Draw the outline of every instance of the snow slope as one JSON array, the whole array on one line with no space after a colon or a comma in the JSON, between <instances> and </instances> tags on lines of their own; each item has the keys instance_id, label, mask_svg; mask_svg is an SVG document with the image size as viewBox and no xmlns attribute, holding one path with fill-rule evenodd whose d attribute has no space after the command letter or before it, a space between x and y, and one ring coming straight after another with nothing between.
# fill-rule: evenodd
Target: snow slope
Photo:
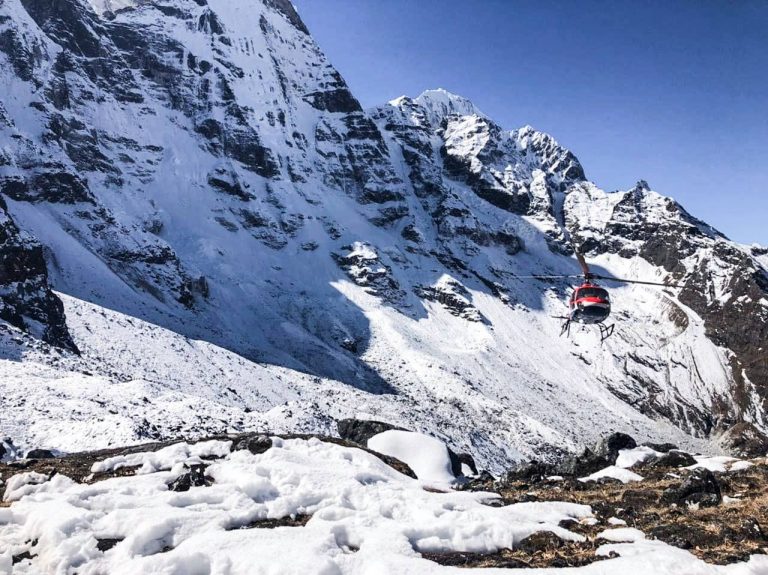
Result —
<instances>
[{"instance_id":1,"label":"snow slope","mask_svg":"<svg viewBox=\"0 0 768 575\"><path fill-rule=\"evenodd\" d=\"M187 338L157 326L62 295L73 337L83 354L75 359L40 343L38 352L21 346L17 329L5 334L4 355L21 354L24 360L0 360L0 390L4 399L3 432L23 448L46 447L69 452L183 435L189 437L246 430L335 433L335 419L350 417L376 418L442 437L460 451L471 451L482 466L500 472L510 459L536 456L547 444L575 448L608 427L627 429L639 437L675 441L694 450L706 447L670 424L642 417L611 393L583 386L573 389L563 377L561 387L541 384L539 375L519 373L517 381L479 386L453 373L481 350L459 349L446 338L438 342L442 361L455 358L448 366L429 364L439 351L418 345L428 333L414 321L408 339L395 349L382 346L380 363L391 366L391 380L401 387L400 394L370 394L338 381L319 378L268 364L256 363L205 342ZM551 374L557 373L557 361L570 362L575 370L586 364L572 354L572 343L556 338L558 355L551 360ZM425 384L408 386L408 379L399 375L404 361L414 369ZM463 321L437 306L433 312L446 329ZM594 339L592 352L582 342L579 353L586 357L603 353ZM481 345L487 327L478 326ZM398 320L378 310L389 323ZM561 426L570 417L569 429ZM494 354L485 353L488 362Z\"/></svg>"}]
</instances>

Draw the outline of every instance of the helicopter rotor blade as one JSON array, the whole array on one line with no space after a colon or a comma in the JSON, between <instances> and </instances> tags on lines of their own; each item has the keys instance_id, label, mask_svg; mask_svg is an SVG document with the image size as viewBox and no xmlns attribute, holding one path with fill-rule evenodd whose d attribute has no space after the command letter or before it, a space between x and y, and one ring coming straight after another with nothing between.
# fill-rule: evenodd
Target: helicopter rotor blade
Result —
<instances>
[{"instance_id":1,"label":"helicopter rotor blade","mask_svg":"<svg viewBox=\"0 0 768 575\"><path fill-rule=\"evenodd\" d=\"M515 275L514 277L517 279L535 279L539 280L554 279L566 279L581 278L583 275Z\"/></svg>"},{"instance_id":2,"label":"helicopter rotor blade","mask_svg":"<svg viewBox=\"0 0 768 575\"><path fill-rule=\"evenodd\" d=\"M597 275L592 275L593 278L598 279L609 281L613 281L623 283L631 283L645 285L651 285L663 287L676 288L682 288L683 286L679 284L669 284L665 283L648 281L628 279L618 278L609 276Z\"/></svg>"}]
</instances>

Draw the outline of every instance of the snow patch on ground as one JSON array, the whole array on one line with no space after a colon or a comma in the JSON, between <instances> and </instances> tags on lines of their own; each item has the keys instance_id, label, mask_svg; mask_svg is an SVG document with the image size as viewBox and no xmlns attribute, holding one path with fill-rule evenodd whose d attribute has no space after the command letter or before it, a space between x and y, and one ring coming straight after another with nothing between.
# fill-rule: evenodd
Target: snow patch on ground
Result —
<instances>
[{"instance_id":1,"label":"snow patch on ground","mask_svg":"<svg viewBox=\"0 0 768 575\"><path fill-rule=\"evenodd\" d=\"M725 473L733 465L741 461L737 458L726 456L693 456L697 463L687 468L689 469L694 469L698 467L702 467L714 472L718 472Z\"/></svg>"},{"instance_id":2,"label":"snow patch on ground","mask_svg":"<svg viewBox=\"0 0 768 575\"><path fill-rule=\"evenodd\" d=\"M397 430L389 430L371 437L367 443L368 448L378 452L395 458L408 464L420 481L432 484L443 485L452 483L456 478L453 474L448 450L445 444L439 440L424 434Z\"/></svg>"},{"instance_id":3,"label":"snow patch on ground","mask_svg":"<svg viewBox=\"0 0 768 575\"><path fill-rule=\"evenodd\" d=\"M153 573L327 573L365 573L379 565L388 567L404 559L419 564L418 551L491 552L514 544L534 532L546 529L567 540L583 540L580 536L557 526L562 519L591 517L589 506L565 503L524 503L500 508L483 505L495 495L469 492L439 493L425 491L420 482L400 474L369 453L315 440L275 440L273 447L261 456L238 450L211 464L205 472L214 479L213 485L178 493L169 491L167 485L183 472L183 465L196 446L182 444L157 456L166 470L110 479L91 485L80 485L60 475L50 479L24 474L15 479L16 504L0 516L0 572L9 571L11 558L27 550L33 557L14 566L14 573L66 572L128 574ZM268 530L253 527L254 521L300 515L312 515L305 527ZM104 553L96 548L98 539L120 540L114 548ZM196 449L221 454L216 441ZM119 462L110 460L99 467L112 468Z\"/></svg>"},{"instance_id":4,"label":"snow patch on ground","mask_svg":"<svg viewBox=\"0 0 768 575\"><path fill-rule=\"evenodd\" d=\"M620 450L615 465L622 468L628 469L639 463L661 456L663 454L645 446L640 446L632 449Z\"/></svg>"},{"instance_id":5,"label":"snow patch on ground","mask_svg":"<svg viewBox=\"0 0 768 575\"><path fill-rule=\"evenodd\" d=\"M0 508L0 574L62 573L136 575L155 573L178 574L230 574L344 575L506 573L505 569L460 569L442 566L422 558L420 552L464 552L487 553L515 546L532 532L549 531L565 540L583 541L584 537L558 526L564 519L595 523L589 506L558 502L530 502L498 507L485 504L497 497L491 493L427 491L421 482L400 474L371 453L313 439L273 440L273 447L259 456L246 451L229 452L224 441L179 446L154 455L163 462L147 473L112 478L90 485L78 484L66 477L27 473L16 476L8 482L14 493L11 508ZM749 562L725 566L707 565L688 552L648 539L637 529L622 527L605 530L599 538L612 542L597 549L598 556L620 555L577 570L589 575L644 574L758 575L768 570L768 556L752 556ZM186 470L185 464L192 454L217 456L204 471L214 484L181 492L169 491L168 485ZM311 516L304 526L260 529L259 520ZM96 466L114 469L120 462L112 458ZM557 574L561 569L541 569L536 573ZM98 546L107 539L112 546L102 552Z\"/></svg>"},{"instance_id":6,"label":"snow patch on ground","mask_svg":"<svg viewBox=\"0 0 768 575\"><path fill-rule=\"evenodd\" d=\"M126 467L139 467L138 473L142 474L153 473L157 471L170 469L177 463L181 462L187 464L193 463L198 464L202 462L202 458L223 457L230 452L231 441L214 441L198 442L191 445L184 443L174 444L155 452L142 452L134 454L115 456L96 463L91 468L91 473L102 473Z\"/></svg>"},{"instance_id":7,"label":"snow patch on ground","mask_svg":"<svg viewBox=\"0 0 768 575\"><path fill-rule=\"evenodd\" d=\"M597 535L597 539L601 539L613 542L633 542L645 539L645 534L641 531L637 529L628 527L622 527L605 530Z\"/></svg>"},{"instance_id":8,"label":"snow patch on ground","mask_svg":"<svg viewBox=\"0 0 768 575\"><path fill-rule=\"evenodd\" d=\"M616 466L611 466L598 471L588 476L579 479L579 481L585 482L590 481L595 481L604 478L611 478L616 479L624 483L639 481L642 481L643 477L627 469Z\"/></svg>"}]
</instances>

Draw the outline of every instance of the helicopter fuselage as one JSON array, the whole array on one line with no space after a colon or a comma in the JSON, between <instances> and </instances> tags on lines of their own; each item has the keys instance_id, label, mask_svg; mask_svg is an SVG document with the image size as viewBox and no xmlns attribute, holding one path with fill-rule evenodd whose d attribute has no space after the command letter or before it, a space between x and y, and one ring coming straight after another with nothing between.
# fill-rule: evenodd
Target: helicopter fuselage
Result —
<instances>
[{"instance_id":1,"label":"helicopter fuselage","mask_svg":"<svg viewBox=\"0 0 768 575\"><path fill-rule=\"evenodd\" d=\"M584 324L598 324L606 320L610 314L611 308L610 297L606 289L587 281L585 284L575 288L569 301L569 320Z\"/></svg>"}]
</instances>

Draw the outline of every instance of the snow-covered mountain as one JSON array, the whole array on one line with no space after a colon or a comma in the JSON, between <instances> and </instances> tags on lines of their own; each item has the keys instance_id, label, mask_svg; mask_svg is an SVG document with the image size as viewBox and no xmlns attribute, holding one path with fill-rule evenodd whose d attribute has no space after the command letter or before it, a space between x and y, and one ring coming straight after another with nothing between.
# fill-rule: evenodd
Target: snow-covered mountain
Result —
<instances>
[{"instance_id":1,"label":"snow-covered mountain","mask_svg":"<svg viewBox=\"0 0 768 575\"><path fill-rule=\"evenodd\" d=\"M248 429L333 431L335 417L367 416L434 433L495 469L514 458L575 448L612 429L696 446L741 420L765 429L764 402L768 394L768 281L762 248L738 246L641 182L628 192L606 193L589 181L578 159L549 136L528 126L507 132L465 99L439 89L364 111L286 0L5 0L0 3L0 190L6 203L3 290L2 432L27 446L74 449L169 435ZM582 244L597 272L682 284L682 289L613 285L616 334L602 345L593 332L576 330L571 339L558 337L569 283L524 276L578 273L572 243Z\"/></svg>"}]
</instances>

